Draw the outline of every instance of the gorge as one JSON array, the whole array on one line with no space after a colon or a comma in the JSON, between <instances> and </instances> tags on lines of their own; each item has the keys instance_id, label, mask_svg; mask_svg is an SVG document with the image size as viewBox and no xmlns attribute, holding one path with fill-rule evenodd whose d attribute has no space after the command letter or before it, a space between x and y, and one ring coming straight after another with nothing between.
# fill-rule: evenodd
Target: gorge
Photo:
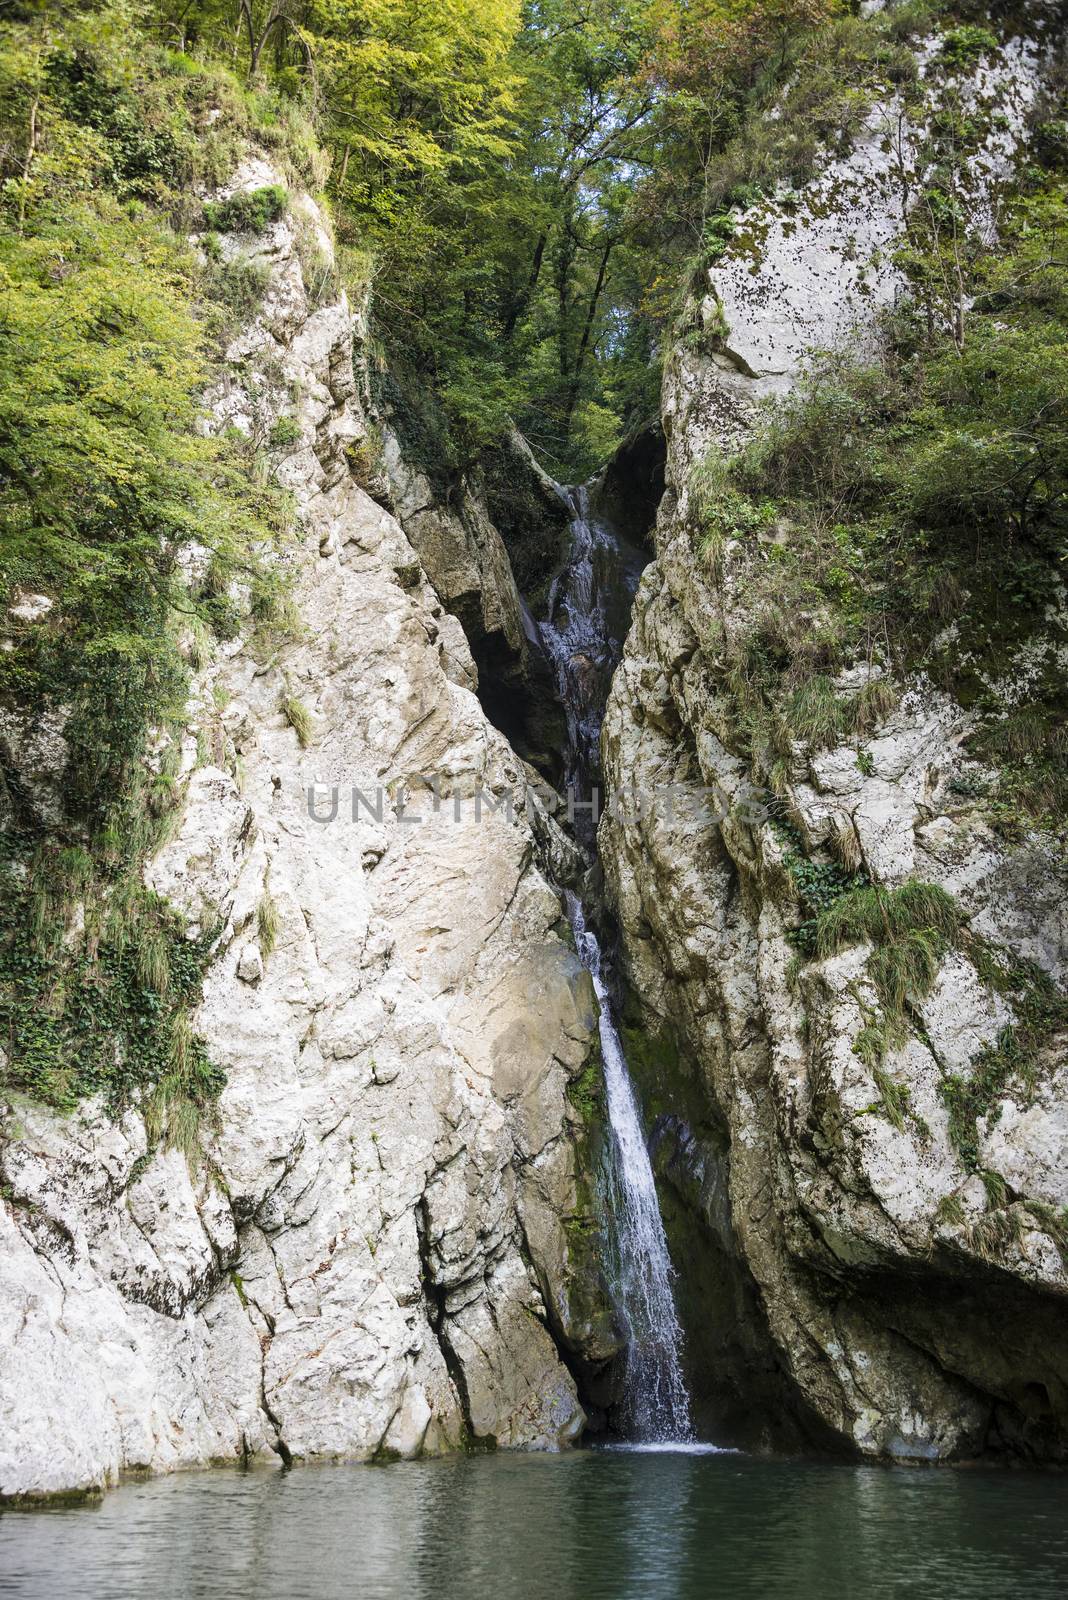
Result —
<instances>
[{"instance_id":1,"label":"gorge","mask_svg":"<svg viewBox=\"0 0 1068 1600\"><path fill-rule=\"evenodd\" d=\"M965 1464L1058 1469L1068 1460L1068 922L1063 814L1068 490L1067 66L1063 7L696 8L591 8L597 114L544 196L546 114L531 117L530 196L493 231L483 214L519 158L501 130L522 93L484 54L471 70L502 122L441 128L364 136L299 122L290 101L309 59L334 75L324 105L371 79L394 17L367 7L340 42L315 7L280 9L271 83L234 88L229 9L105 6L43 22L28 4L7 32L0 463L4 596L0 668L0 1495L22 1507L100 1495L98 1592L147 1593L159 1563L196 1564L175 1529L202 1519L223 1595L247 1593L257 1561L285 1594L343 1592L353 1570L385 1595L495 1582L499 1593L559 1592L697 1595L713 1558L737 1594L846 1585L854 1524L868 1594L907 1592L899 1517L969 1596L1059 1593L1067 1563L1060 1475L911 1471ZM29 1593L65 1592L88 1509L54 1511L59 1566L47 1567L40 1520L0 1520L0 1551ZM469 160L427 214L465 219L458 234L419 236L406 177L358 211L359 170L443 173ZM649 226L685 193L700 209L697 250L647 261ZM484 343L476 246L511 273ZM332 1563L316 1588L267 1528L273 1518ZM717 121L696 178L682 160L715 73ZM562 9L530 7L521 50L556 49ZM754 38L760 66L736 82L722 61ZM614 139L617 163L597 188L582 161ZM489 38L507 7L455 7ZM141 1516L144 1559L122 1551ZM766 1560L743 1559L770 1523Z\"/></svg>"}]
</instances>

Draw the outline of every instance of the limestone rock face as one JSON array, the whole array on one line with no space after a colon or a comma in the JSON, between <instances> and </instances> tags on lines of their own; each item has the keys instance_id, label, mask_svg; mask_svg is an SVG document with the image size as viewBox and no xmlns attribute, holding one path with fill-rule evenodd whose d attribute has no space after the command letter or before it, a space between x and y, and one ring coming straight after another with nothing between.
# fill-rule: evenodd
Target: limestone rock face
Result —
<instances>
[{"instance_id":1,"label":"limestone rock face","mask_svg":"<svg viewBox=\"0 0 1068 1600\"><path fill-rule=\"evenodd\" d=\"M665 421L686 454L700 454L712 439L729 440L743 434L757 402L788 392L811 351L846 347L871 351L876 314L892 306L906 289L905 277L892 258L903 237L907 213L926 177L924 146L927 122L913 119L899 94L878 100L869 110L848 154L826 158L800 197L791 192L755 206L738 217L731 254L710 270L697 315L701 329L718 332L715 351L701 361L673 362ZM1043 82L1039 48L1029 40L1010 39L993 59L970 67L953 85L963 111L986 118L990 129L964 175L972 230L990 244L996 239L996 185L1013 171L1021 138ZM916 52L920 81L938 70L933 38Z\"/></svg>"},{"instance_id":2,"label":"limestone rock face","mask_svg":"<svg viewBox=\"0 0 1068 1600\"><path fill-rule=\"evenodd\" d=\"M524 642L520 600L505 547L483 504L466 483L459 486L456 506L444 505L429 477L406 459L401 439L391 430L384 435L383 462L394 509L440 598L464 622L469 636L499 639L502 650L517 657L522 653Z\"/></svg>"},{"instance_id":3,"label":"limestone rock face","mask_svg":"<svg viewBox=\"0 0 1068 1600\"><path fill-rule=\"evenodd\" d=\"M1068 1353L1063 1212L1068 1157L1063 1045L1041 1069L1037 1088L1008 1073L977 1121L978 1156L966 1165L950 1124L949 1079L968 1084L1021 1002L986 985L967 949L950 950L907 1039L876 1071L853 1046L878 1006L861 945L798 969L789 935L801 919L778 833L738 752L709 618L727 633L748 621L744 560L728 547L718 576L700 559L688 517L688 474L710 444L731 445L746 433L759 400L787 390L809 350L872 337L873 312L896 292L888 251L901 232L900 186L879 132L896 108L878 107L857 145L785 209L774 203L742 219L743 241L712 269L703 316L727 331L704 354L690 341L671 355L663 389L668 484L625 655L610 696L601 752L616 807L600 824L601 852L632 988L641 1000L646 1033L677 1038L686 1071L705 1095L701 1116L717 1137L665 1126L676 1152L661 1168L697 1228L734 1258L799 1413L866 1455L936 1459L999 1450L1061 1459L1068 1450ZM874 732L862 771L853 746L814 754L796 745L782 806L811 852L832 849L890 888L916 877L952 892L977 936L1006 958L1031 960L1062 984L1068 974L1066 898L1050 846L1036 835L1012 846L993 833L967 794L967 711L918 678ZM1011 160L1039 80L1030 46L1010 45L976 86L1006 109L975 176L974 206L990 208L993 182ZM671 1103L672 1083L662 1075L657 1099ZM915 133L901 128L906 162Z\"/></svg>"},{"instance_id":4,"label":"limestone rock face","mask_svg":"<svg viewBox=\"0 0 1068 1600\"><path fill-rule=\"evenodd\" d=\"M565 514L557 488L538 466L521 435L515 433L494 454L490 478L480 465L462 473L434 474L410 457L404 413L413 402L409 392L399 388L390 403L375 397L372 427L380 442L381 495L396 516L418 556L427 577L446 609L461 623L476 669L472 681L496 726L503 729L518 754L544 771L553 771L565 736L563 715L557 703L552 670L531 613L518 588L508 545L490 513L491 500L512 517L516 504L527 509L540 532L557 530ZM559 554L546 551L539 542L535 552L548 572L555 566ZM508 495L502 496L497 479L505 477Z\"/></svg>"},{"instance_id":5,"label":"limestone rock face","mask_svg":"<svg viewBox=\"0 0 1068 1600\"><path fill-rule=\"evenodd\" d=\"M194 732L208 758L190 772L179 831L147 869L148 882L187 917L190 937L219 929L196 1026L227 1076L216 1123L203 1131L205 1159L191 1168L177 1151L149 1150L138 1114L114 1124L92 1103L65 1120L23 1103L5 1108L0 1219L0 1492L25 1495L106 1485L126 1468L163 1470L221 1459L406 1456L458 1447L466 1438L554 1450L576 1437L585 1420L557 1341L580 1348L564 1219L575 1209L575 1121L566 1090L589 1056L596 1011L588 977L560 935L561 907L538 867L520 763L477 703L470 650L398 523L358 486L349 463L366 427L352 370L355 315L344 298L311 303L300 260L310 237L321 261L331 244L312 202L294 194L288 214L256 241L226 236L226 251L254 251L270 268L261 310L232 346L208 405L212 428L236 427L265 443L280 415L294 419L272 465L298 506L299 544L289 551L302 630L289 643L263 651L251 636L232 644L197 678L185 767L194 765ZM264 161L250 161L226 192L281 181ZM312 730L302 749L287 708L302 701Z\"/></svg>"}]
</instances>

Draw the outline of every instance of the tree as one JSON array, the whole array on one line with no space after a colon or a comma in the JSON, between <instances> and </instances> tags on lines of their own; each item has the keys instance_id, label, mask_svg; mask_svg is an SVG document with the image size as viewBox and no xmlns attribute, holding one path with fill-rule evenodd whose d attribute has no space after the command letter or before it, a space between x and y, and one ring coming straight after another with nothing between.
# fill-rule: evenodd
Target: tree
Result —
<instances>
[{"instance_id":1,"label":"tree","mask_svg":"<svg viewBox=\"0 0 1068 1600\"><path fill-rule=\"evenodd\" d=\"M238 0L239 13L246 32L249 51L248 71L253 78L258 71L263 50L273 34L285 35L293 28L295 19L290 10L291 0L270 0L266 7L257 7L253 0Z\"/></svg>"}]
</instances>

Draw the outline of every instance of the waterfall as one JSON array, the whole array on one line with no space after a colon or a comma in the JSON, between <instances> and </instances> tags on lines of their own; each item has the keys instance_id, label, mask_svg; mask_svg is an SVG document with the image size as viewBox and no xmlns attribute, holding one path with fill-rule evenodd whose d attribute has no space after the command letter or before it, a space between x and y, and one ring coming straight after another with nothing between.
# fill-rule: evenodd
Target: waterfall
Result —
<instances>
[{"instance_id":1,"label":"waterfall","mask_svg":"<svg viewBox=\"0 0 1068 1600\"><path fill-rule=\"evenodd\" d=\"M599 783L599 737L612 676L621 656L634 594L646 557L602 518L592 516L588 488L559 489L570 513L570 541L567 560L553 580L548 597L548 615L538 630L554 671L558 696L566 717L565 783L579 802L589 802L592 785ZM575 809L576 832L591 854L595 849L595 832L588 809Z\"/></svg>"},{"instance_id":2,"label":"waterfall","mask_svg":"<svg viewBox=\"0 0 1068 1600\"><path fill-rule=\"evenodd\" d=\"M613 1013L602 953L579 898L568 892L566 899L579 957L591 975L600 1008L600 1032L609 1125L609 1196L617 1262L616 1295L628 1327L622 1408L628 1430L639 1443L689 1443L692 1439L689 1402L681 1367L681 1332L672 1289L673 1273L639 1109ZM569 557L550 589L547 618L539 631L555 670L558 692L568 722L565 780L575 796L588 800L599 773L599 737L611 676L620 658L631 604L643 563L642 555L604 521L591 515L588 490L560 490L572 513ZM576 832L592 854L596 848L596 831L587 813L576 813Z\"/></svg>"},{"instance_id":3,"label":"waterfall","mask_svg":"<svg viewBox=\"0 0 1068 1600\"><path fill-rule=\"evenodd\" d=\"M651 1165L634 1092L602 972L602 955L596 936L586 926L582 904L568 894L568 908L579 954L591 975L600 1008L599 1027L611 1138L611 1173L612 1212L618 1258L617 1292L629 1329L625 1383L625 1410L629 1427L638 1441L685 1442L692 1440L689 1402L681 1367L681 1330L674 1302L671 1265Z\"/></svg>"}]
</instances>

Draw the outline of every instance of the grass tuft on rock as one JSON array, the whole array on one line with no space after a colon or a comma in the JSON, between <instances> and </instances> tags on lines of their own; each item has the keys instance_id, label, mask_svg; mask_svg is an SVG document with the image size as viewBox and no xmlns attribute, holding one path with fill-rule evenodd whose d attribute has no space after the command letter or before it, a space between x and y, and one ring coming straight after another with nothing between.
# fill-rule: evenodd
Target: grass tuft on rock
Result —
<instances>
[{"instance_id":1,"label":"grass tuft on rock","mask_svg":"<svg viewBox=\"0 0 1068 1600\"><path fill-rule=\"evenodd\" d=\"M951 894L939 886L915 880L893 889L867 883L836 896L820 911L807 931L808 950L823 959L850 945L872 945L865 968L878 997L878 1012L862 1004L865 1022L854 1043L854 1051L872 1073L887 1115L897 1127L903 1126L908 1107L908 1091L887 1078L882 1066L888 1053L906 1043L910 1030L909 1006L930 993L947 949L960 937L964 924L963 913Z\"/></svg>"},{"instance_id":2,"label":"grass tuft on rock","mask_svg":"<svg viewBox=\"0 0 1068 1600\"><path fill-rule=\"evenodd\" d=\"M301 748L308 748L314 740L315 725L312 713L302 700L287 690L283 694L281 702L281 711L296 735Z\"/></svg>"},{"instance_id":3,"label":"grass tuft on rock","mask_svg":"<svg viewBox=\"0 0 1068 1600\"><path fill-rule=\"evenodd\" d=\"M275 950L281 919L277 902L271 892L269 885L265 886L257 908L257 934L262 956L266 959Z\"/></svg>"},{"instance_id":4,"label":"grass tuft on rock","mask_svg":"<svg viewBox=\"0 0 1068 1600\"><path fill-rule=\"evenodd\" d=\"M278 220L285 214L288 204L288 195L281 185L268 185L249 192L238 193L222 201L204 203L205 226L217 232L248 232L261 235L274 221Z\"/></svg>"},{"instance_id":5,"label":"grass tuft on rock","mask_svg":"<svg viewBox=\"0 0 1068 1600\"><path fill-rule=\"evenodd\" d=\"M921 953L920 942L900 956L900 967L905 970L914 965L920 978L926 969L926 954L936 941L941 941L943 949L960 933L964 917L954 897L939 885L913 880L891 890L874 884L853 890L834 901L817 919L815 942L817 953L823 958L848 945L867 942L883 948L919 935L927 950ZM888 977L894 975L897 963L887 969ZM921 992L927 993L929 982Z\"/></svg>"}]
</instances>

